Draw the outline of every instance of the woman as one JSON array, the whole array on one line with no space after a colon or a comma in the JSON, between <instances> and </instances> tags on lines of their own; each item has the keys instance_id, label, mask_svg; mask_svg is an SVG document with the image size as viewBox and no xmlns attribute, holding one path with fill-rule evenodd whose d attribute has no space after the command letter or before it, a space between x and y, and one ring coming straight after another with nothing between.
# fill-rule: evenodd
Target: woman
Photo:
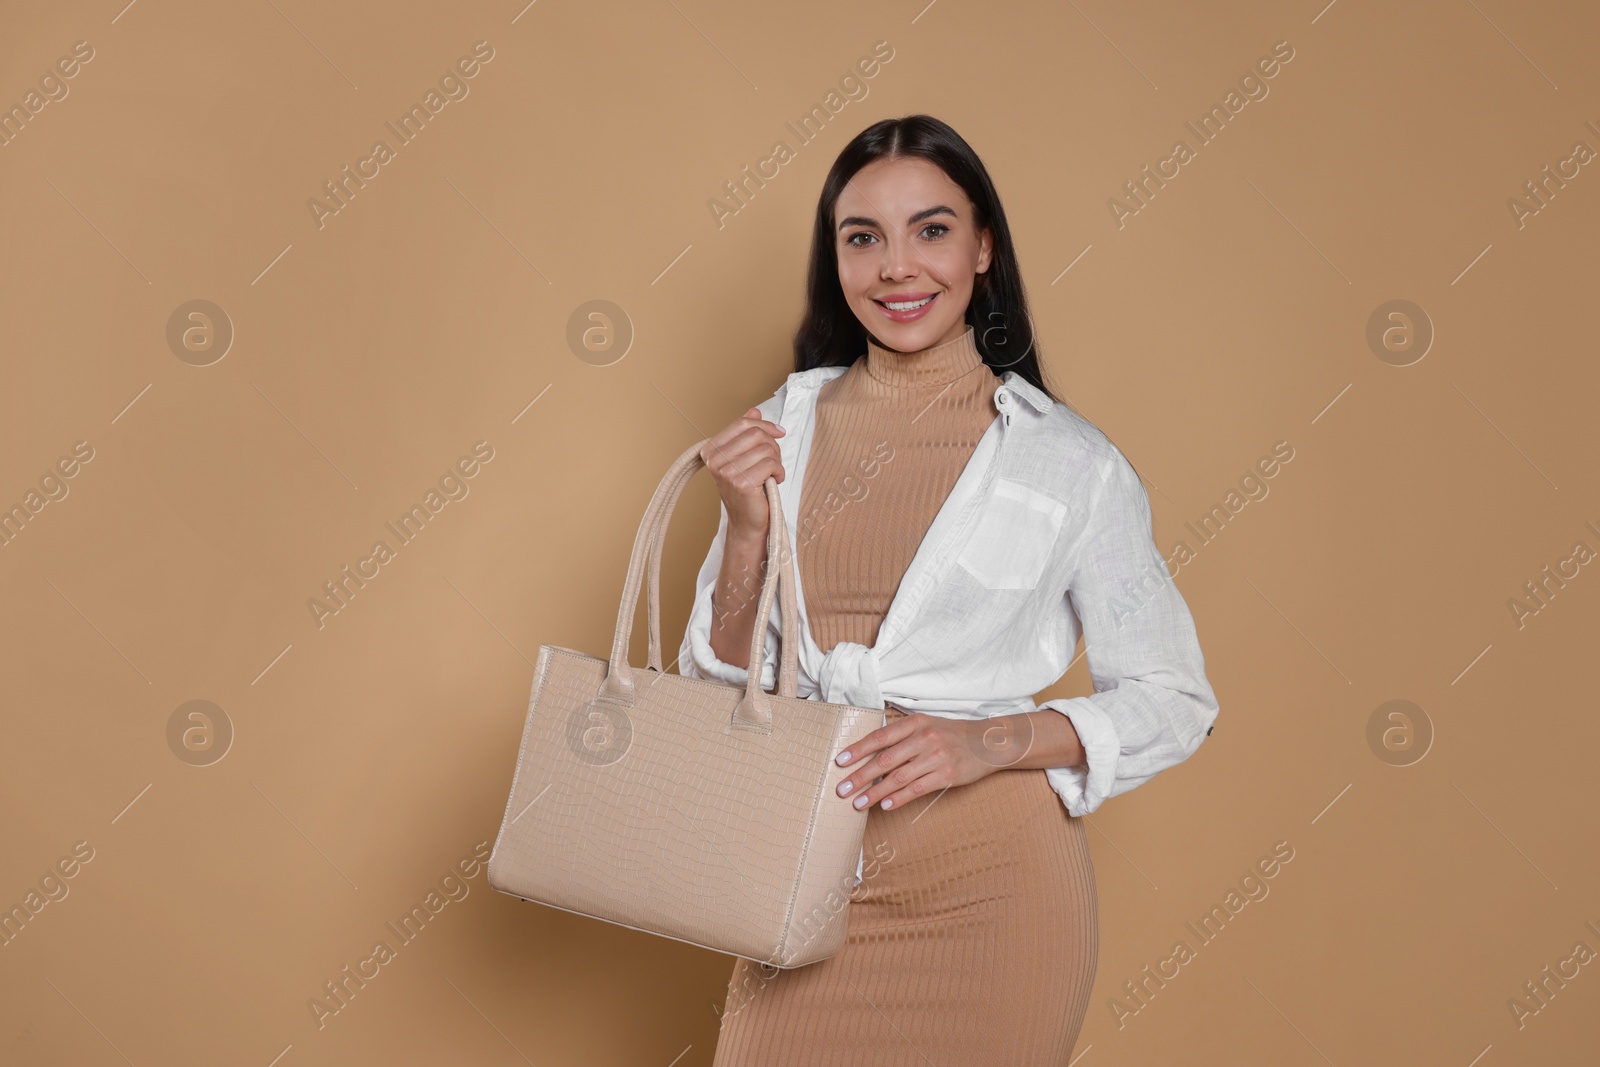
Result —
<instances>
[{"instance_id":1,"label":"woman","mask_svg":"<svg viewBox=\"0 0 1600 1067\"><path fill-rule=\"evenodd\" d=\"M1014 249L1001 203L979 158L946 123L921 115L875 123L846 145L826 178L815 219L805 318L795 340L796 370L774 396L715 434L701 452L722 496L720 526L702 569L679 661L680 673L743 685L766 550L766 477L778 480L798 574L799 696L886 709L885 723L839 758L851 771L836 802L870 807L844 948L831 959L785 971L739 959L732 975L715 1065L1066 1065L1086 1012L1097 962L1098 930L1093 866L1081 815L1193 754L1218 714L1191 617L1152 541L1148 499L1134 470L1104 435L1050 393L1042 379ZM1081 631L1096 693L1034 704L1031 696L1064 674ZM774 686L781 623L775 611L767 623L763 683Z\"/></svg>"}]
</instances>

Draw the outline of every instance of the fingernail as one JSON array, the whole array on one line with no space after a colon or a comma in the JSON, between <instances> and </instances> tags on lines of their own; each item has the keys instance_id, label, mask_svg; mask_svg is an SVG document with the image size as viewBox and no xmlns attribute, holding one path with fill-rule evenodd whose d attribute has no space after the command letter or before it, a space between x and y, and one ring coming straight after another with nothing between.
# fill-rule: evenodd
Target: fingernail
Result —
<instances>
[{"instance_id":1,"label":"fingernail","mask_svg":"<svg viewBox=\"0 0 1600 1067\"><path fill-rule=\"evenodd\" d=\"M842 796L847 795L853 789L853 783L845 780L838 788L838 793Z\"/></svg>"},{"instance_id":2,"label":"fingernail","mask_svg":"<svg viewBox=\"0 0 1600 1067\"><path fill-rule=\"evenodd\" d=\"M892 799L886 798L882 803L882 809L889 809L892 805Z\"/></svg>"},{"instance_id":3,"label":"fingernail","mask_svg":"<svg viewBox=\"0 0 1600 1067\"><path fill-rule=\"evenodd\" d=\"M837 758L837 762L841 765L844 765L848 763L851 757L849 751L842 751Z\"/></svg>"},{"instance_id":4,"label":"fingernail","mask_svg":"<svg viewBox=\"0 0 1600 1067\"><path fill-rule=\"evenodd\" d=\"M868 794L864 793L854 801L854 806L859 809L864 807L868 800Z\"/></svg>"}]
</instances>

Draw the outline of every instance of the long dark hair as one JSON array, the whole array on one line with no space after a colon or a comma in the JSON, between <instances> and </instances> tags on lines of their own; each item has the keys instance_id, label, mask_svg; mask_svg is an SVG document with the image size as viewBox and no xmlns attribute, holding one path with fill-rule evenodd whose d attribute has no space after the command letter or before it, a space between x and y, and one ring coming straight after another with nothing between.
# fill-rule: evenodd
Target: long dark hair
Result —
<instances>
[{"instance_id":1,"label":"long dark hair","mask_svg":"<svg viewBox=\"0 0 1600 1067\"><path fill-rule=\"evenodd\" d=\"M794 338L795 370L799 372L823 366L848 366L867 351L868 334L846 301L839 282L834 229L834 209L845 186L862 168L876 160L915 157L935 164L963 190L975 208L977 227L989 230L993 242L989 270L977 276L964 321L973 328L976 350L997 375L1010 368L1057 402L1069 405L1044 381L1021 274L1004 210L986 168L968 143L947 124L923 113L880 121L860 132L843 148L826 177L816 209L808 273L806 311Z\"/></svg>"}]
</instances>

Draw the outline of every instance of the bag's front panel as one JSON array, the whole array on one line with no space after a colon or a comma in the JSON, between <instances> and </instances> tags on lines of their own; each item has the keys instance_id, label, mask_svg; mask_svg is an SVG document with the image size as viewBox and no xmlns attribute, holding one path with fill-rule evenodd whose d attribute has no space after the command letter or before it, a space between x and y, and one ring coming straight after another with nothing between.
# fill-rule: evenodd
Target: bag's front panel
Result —
<instances>
[{"instance_id":1,"label":"bag's front panel","mask_svg":"<svg viewBox=\"0 0 1600 1067\"><path fill-rule=\"evenodd\" d=\"M795 897L803 850L816 840L812 813L822 810L840 828L830 798L856 818L853 836L829 858L838 866L831 879L853 872L866 814L821 793L840 745L840 708L818 702L772 698L776 730L772 735L730 727L742 688L635 669L635 705L629 710L591 703L606 676L606 662L578 653L541 650L548 659L528 719L516 785L495 859L505 890L530 899L753 958L770 959L777 953Z\"/></svg>"}]
</instances>

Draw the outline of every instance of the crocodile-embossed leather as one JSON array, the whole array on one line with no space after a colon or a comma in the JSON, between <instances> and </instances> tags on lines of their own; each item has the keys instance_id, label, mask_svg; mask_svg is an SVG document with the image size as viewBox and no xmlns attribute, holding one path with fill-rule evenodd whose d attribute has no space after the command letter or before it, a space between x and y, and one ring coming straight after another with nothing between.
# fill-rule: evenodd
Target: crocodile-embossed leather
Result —
<instances>
[{"instance_id":1,"label":"crocodile-embossed leather","mask_svg":"<svg viewBox=\"0 0 1600 1067\"><path fill-rule=\"evenodd\" d=\"M867 816L834 792L849 770L836 764L837 753L885 722L885 711L798 698L795 574L775 478L764 481L770 511L767 558L782 564L765 568L748 663L760 667L770 609L780 596L780 660L775 693L762 690L760 669L751 669L745 687L663 673L660 654L659 567L666 526L685 485L702 468L701 441L675 459L650 500L636 536L609 660L549 644L540 647L511 793L487 870L490 887L520 898L779 967L797 967L835 955L846 941L848 905ZM627 664L628 641L648 568L649 663L642 672Z\"/></svg>"}]
</instances>

